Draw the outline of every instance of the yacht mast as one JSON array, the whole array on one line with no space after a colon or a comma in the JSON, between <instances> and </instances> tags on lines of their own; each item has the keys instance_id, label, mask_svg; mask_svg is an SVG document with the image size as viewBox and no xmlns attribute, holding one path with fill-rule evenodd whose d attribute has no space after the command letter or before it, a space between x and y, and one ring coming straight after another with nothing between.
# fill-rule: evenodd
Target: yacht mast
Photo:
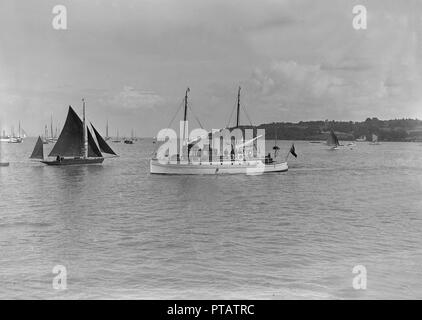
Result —
<instances>
[{"instance_id":1,"label":"yacht mast","mask_svg":"<svg viewBox=\"0 0 422 320\"><path fill-rule=\"evenodd\" d=\"M54 139L53 126L53 117L51 114L50 132L51 134L51 139Z\"/></svg>"},{"instance_id":2,"label":"yacht mast","mask_svg":"<svg viewBox=\"0 0 422 320\"><path fill-rule=\"evenodd\" d=\"M236 128L240 127L239 126L239 122L240 108L240 95L241 87L239 86L238 92L237 107L237 113Z\"/></svg>"},{"instance_id":3,"label":"yacht mast","mask_svg":"<svg viewBox=\"0 0 422 320\"><path fill-rule=\"evenodd\" d=\"M190 92L190 88L188 87L186 91L185 96L184 103L185 101L184 112L184 116L183 120L184 122L183 137L182 141L184 142L186 137L185 138L186 130L187 113L188 101L187 102L188 97L188 92Z\"/></svg>"},{"instance_id":4,"label":"yacht mast","mask_svg":"<svg viewBox=\"0 0 422 320\"><path fill-rule=\"evenodd\" d=\"M84 98L82 98L83 106L83 156L85 159L88 158L88 142L87 136L86 117L86 111L85 102Z\"/></svg>"}]
</instances>

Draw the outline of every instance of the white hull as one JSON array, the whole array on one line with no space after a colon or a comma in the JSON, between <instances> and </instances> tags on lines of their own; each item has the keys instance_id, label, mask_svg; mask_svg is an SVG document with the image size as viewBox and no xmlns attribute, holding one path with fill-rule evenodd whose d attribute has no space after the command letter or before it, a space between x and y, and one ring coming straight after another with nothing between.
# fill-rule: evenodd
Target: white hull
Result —
<instances>
[{"instance_id":1,"label":"white hull","mask_svg":"<svg viewBox=\"0 0 422 320\"><path fill-rule=\"evenodd\" d=\"M21 143L23 142L23 138L10 138L8 142L8 143L12 143L16 144L17 143Z\"/></svg>"},{"instance_id":2,"label":"white hull","mask_svg":"<svg viewBox=\"0 0 422 320\"><path fill-rule=\"evenodd\" d=\"M191 163L180 161L182 162L173 161L160 163L157 159L152 159L150 162L150 173L153 174L187 175L205 175L228 174L238 174L257 175L272 172L285 172L288 170L288 166L286 162L282 163L266 164L259 160L249 161L238 161L230 162L232 161L214 162Z\"/></svg>"}]
</instances>

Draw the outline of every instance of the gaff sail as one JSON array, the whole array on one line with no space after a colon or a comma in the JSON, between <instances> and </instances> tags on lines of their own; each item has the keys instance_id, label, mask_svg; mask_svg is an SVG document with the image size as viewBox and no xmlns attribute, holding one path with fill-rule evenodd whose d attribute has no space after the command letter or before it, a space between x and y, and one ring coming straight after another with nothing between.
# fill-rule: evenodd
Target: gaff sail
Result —
<instances>
[{"instance_id":1,"label":"gaff sail","mask_svg":"<svg viewBox=\"0 0 422 320\"><path fill-rule=\"evenodd\" d=\"M102 157L101 151L99 149L89 129L87 127L88 137L88 157Z\"/></svg>"},{"instance_id":2,"label":"gaff sail","mask_svg":"<svg viewBox=\"0 0 422 320\"><path fill-rule=\"evenodd\" d=\"M32 159L39 159L43 160L44 158L43 146L43 142L41 138L42 137L38 137L38 139L35 146L33 151L30 157Z\"/></svg>"},{"instance_id":3,"label":"gaff sail","mask_svg":"<svg viewBox=\"0 0 422 320\"><path fill-rule=\"evenodd\" d=\"M106 142L96 129L91 122L91 125L95 135L98 142L99 147L101 151L108 154L117 155Z\"/></svg>"},{"instance_id":4,"label":"gaff sail","mask_svg":"<svg viewBox=\"0 0 422 320\"><path fill-rule=\"evenodd\" d=\"M327 140L327 145L330 146L340 146L339 141L333 130L332 131L331 129L330 134Z\"/></svg>"},{"instance_id":5,"label":"gaff sail","mask_svg":"<svg viewBox=\"0 0 422 320\"><path fill-rule=\"evenodd\" d=\"M66 120L65 124L61 133L57 141L49 155L50 157L54 156L69 157L79 157L83 156L83 124L81 120L71 106L69 106L68 114Z\"/></svg>"}]
</instances>

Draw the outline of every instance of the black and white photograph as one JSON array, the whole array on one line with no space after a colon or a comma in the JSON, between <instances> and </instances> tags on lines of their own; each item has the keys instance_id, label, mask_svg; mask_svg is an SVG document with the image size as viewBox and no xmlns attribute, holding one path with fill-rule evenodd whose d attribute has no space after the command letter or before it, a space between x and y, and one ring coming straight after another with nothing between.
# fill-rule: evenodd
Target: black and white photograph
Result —
<instances>
[{"instance_id":1,"label":"black and white photograph","mask_svg":"<svg viewBox=\"0 0 422 320\"><path fill-rule=\"evenodd\" d=\"M250 317L259 315L258 302L265 300L422 300L422 2L418 0L84 0L0 0L0 300L148 300L169 301L158 312L172 319L228 316ZM229 301L247 301L236 305Z\"/></svg>"}]
</instances>

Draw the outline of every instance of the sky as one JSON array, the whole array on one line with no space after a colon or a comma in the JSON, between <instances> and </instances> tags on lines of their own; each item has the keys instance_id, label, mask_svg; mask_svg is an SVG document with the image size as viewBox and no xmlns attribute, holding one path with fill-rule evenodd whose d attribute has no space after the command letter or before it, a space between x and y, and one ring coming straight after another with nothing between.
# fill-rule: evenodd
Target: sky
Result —
<instances>
[{"instance_id":1,"label":"sky","mask_svg":"<svg viewBox=\"0 0 422 320\"><path fill-rule=\"evenodd\" d=\"M60 0L48 1L0 0L0 127L10 130L11 125L17 128L19 120L30 135L42 134L52 115L55 125L63 125L69 104L81 115L81 99L86 98L87 116L101 132L105 133L105 125L108 120L112 136L119 129L121 135L129 136L132 129L140 136L155 136L160 129L167 127L176 113L175 124L183 115L178 108L189 86L189 112L190 128L198 127L197 118L206 129L226 127L236 100L238 86L242 87L241 101L249 117L242 113L240 123L249 124L249 119L255 124L283 121L330 120L362 121L369 117L384 119L399 118L422 118L422 27L422 1L414 0L395 1L391 0L135 0ZM366 30L355 30L352 25L354 5L365 5L368 13ZM67 30L55 30L52 25L54 5L65 5L67 12Z\"/></svg>"}]
</instances>

